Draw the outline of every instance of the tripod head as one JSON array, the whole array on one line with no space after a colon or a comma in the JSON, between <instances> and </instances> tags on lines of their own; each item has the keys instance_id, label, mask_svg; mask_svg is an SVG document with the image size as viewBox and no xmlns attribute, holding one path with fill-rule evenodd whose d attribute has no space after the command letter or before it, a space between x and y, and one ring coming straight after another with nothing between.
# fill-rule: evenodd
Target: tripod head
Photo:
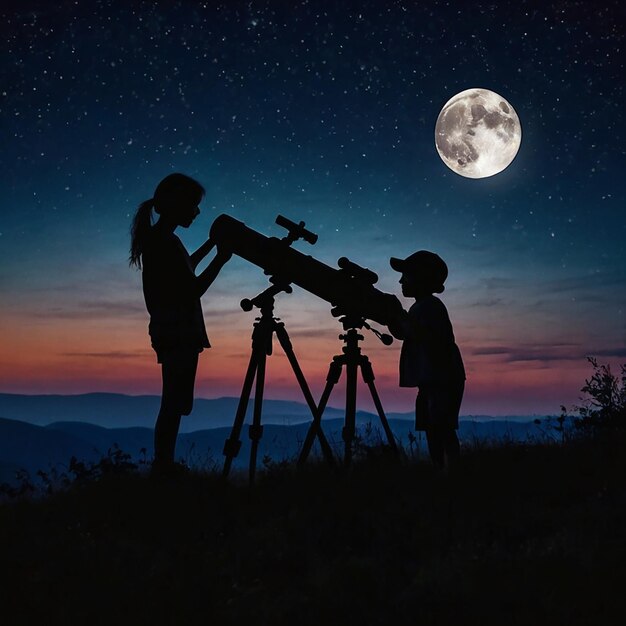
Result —
<instances>
[{"instance_id":1,"label":"tripod head","mask_svg":"<svg viewBox=\"0 0 626 626\"><path fill-rule=\"evenodd\" d=\"M240 301L240 305L243 310L247 312L251 310L254 307L260 308L262 312L269 309L271 311L273 310L275 294L276 295L281 292L292 293L292 288L290 284L271 276L270 281L273 285L269 287L258 295L251 299L246 298Z\"/></svg>"},{"instance_id":2,"label":"tripod head","mask_svg":"<svg viewBox=\"0 0 626 626\"><path fill-rule=\"evenodd\" d=\"M387 333L382 333L376 329L371 327L363 317L352 314L344 314L335 307L335 308L330 311L333 316L338 317L345 331L354 330L364 328L371 331L384 345L391 345L393 342L393 337ZM340 338L344 339L345 335L340 335ZM360 338L364 338L360 335L356 335Z\"/></svg>"}]
</instances>

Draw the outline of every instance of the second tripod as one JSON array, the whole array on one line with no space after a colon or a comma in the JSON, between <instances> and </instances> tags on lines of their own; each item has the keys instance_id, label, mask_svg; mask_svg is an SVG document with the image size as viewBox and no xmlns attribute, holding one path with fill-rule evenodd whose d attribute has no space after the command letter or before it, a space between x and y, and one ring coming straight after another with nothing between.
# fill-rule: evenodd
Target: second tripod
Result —
<instances>
[{"instance_id":1,"label":"second tripod","mask_svg":"<svg viewBox=\"0 0 626 626\"><path fill-rule=\"evenodd\" d=\"M338 337L346 343L340 355L334 356L330 364L326 385L314 416L314 421L307 434L297 464L302 465L309 456L316 437L318 437L323 451L325 439L321 426L321 418L334 387L340 379L343 366L346 365L346 401L345 420L342 435L344 443L344 463L347 467L352 461L353 444L356 434L357 369L361 369L362 376L369 389L390 448L394 455L399 455L399 450L383 409L381 401L374 383L375 379L371 363L368 357L362 353L359 342L365 338L356 329L366 328L372 331L387 345L391 342L391 337L383 335L369 326L365 320L357 316L345 315L340 319L346 332Z\"/></svg>"},{"instance_id":2,"label":"second tripod","mask_svg":"<svg viewBox=\"0 0 626 626\"><path fill-rule=\"evenodd\" d=\"M267 356L272 355L273 338L275 334L293 370L314 419L319 412L295 355L290 339L283 323L273 316L274 308L274 296L281 291L291 293L291 288L288 284L278 283L269 288L251 300L246 299L241 302L241 307L248 312L254 307L260 308L261 317L257 318L253 326L251 355L230 437L225 442L223 453L226 458L222 475L227 476L230 471L234 457L238 455L241 447L240 434L245 418L253 384L256 380L254 401L253 420L249 428L249 437L251 441L249 472L250 483L254 483L257 461L258 446L263 433L261 419ZM331 465L334 461L333 453L321 430L318 434L323 454Z\"/></svg>"}]
</instances>

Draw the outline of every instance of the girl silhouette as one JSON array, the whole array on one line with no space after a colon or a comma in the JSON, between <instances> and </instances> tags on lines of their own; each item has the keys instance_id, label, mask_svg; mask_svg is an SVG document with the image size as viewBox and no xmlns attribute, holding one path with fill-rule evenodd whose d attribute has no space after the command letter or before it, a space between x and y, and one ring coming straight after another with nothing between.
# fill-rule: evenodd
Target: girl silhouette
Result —
<instances>
[{"instance_id":1,"label":"girl silhouette","mask_svg":"<svg viewBox=\"0 0 626 626\"><path fill-rule=\"evenodd\" d=\"M192 411L195 379L199 353L210 346L205 327L200 298L208 289L232 254L220 249L206 269L196 276L195 269L200 262L215 247L210 238L196 251L190 255L174 232L178 226L188 228L200 212L198 206L206 191L196 180L177 172L168 176L159 183L152 198L141 203L132 222L131 232L130 265L142 270L143 293L150 318L149 331L152 345L162 369L162 398L155 428L155 455L152 469L154 474L167 474L175 470L174 455L176 441L182 415L187 415ZM160 216L153 225L152 211Z\"/></svg>"}]
</instances>

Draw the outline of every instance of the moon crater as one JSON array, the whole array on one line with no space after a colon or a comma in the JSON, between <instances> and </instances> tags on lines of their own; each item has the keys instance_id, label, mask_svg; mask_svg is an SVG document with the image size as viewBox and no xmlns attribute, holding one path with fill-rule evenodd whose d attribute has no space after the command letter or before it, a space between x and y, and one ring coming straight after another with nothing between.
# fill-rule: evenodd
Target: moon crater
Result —
<instances>
[{"instance_id":1,"label":"moon crater","mask_svg":"<svg viewBox=\"0 0 626 626\"><path fill-rule=\"evenodd\" d=\"M505 169L515 158L521 143L521 124L513 107L504 98L490 90L475 88L461 92L449 100L442 109L437 120L435 130L435 141L437 150L444 163L456 173L469 178L482 178L494 175Z\"/></svg>"}]
</instances>

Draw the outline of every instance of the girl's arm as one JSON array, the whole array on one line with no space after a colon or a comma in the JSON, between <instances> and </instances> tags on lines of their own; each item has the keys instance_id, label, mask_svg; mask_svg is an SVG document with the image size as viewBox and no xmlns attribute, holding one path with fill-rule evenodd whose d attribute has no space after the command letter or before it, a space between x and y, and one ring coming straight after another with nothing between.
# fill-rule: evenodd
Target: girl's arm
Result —
<instances>
[{"instance_id":1,"label":"girl's arm","mask_svg":"<svg viewBox=\"0 0 626 626\"><path fill-rule=\"evenodd\" d=\"M197 250L190 255L191 264L194 270L203 259L207 256L214 246L215 244L210 237L209 237L205 243L200 246Z\"/></svg>"},{"instance_id":2,"label":"girl's arm","mask_svg":"<svg viewBox=\"0 0 626 626\"><path fill-rule=\"evenodd\" d=\"M231 258L232 254L230 251L225 251L218 248L217 255L201 273L196 279L196 287L198 296L202 296L207 290L213 282L226 262Z\"/></svg>"}]
</instances>

